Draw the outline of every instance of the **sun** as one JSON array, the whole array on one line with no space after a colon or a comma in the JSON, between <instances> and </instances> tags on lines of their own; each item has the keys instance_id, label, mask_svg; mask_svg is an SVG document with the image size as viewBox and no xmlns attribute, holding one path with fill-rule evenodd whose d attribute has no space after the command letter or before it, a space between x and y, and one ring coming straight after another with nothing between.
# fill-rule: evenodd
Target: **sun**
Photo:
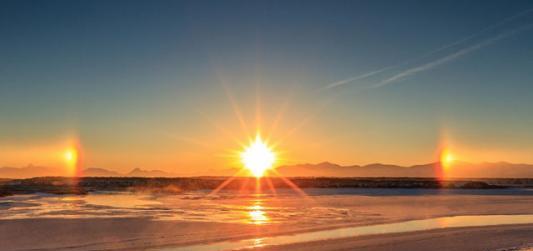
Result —
<instances>
[{"instance_id":1,"label":"sun","mask_svg":"<svg viewBox=\"0 0 533 251\"><path fill-rule=\"evenodd\" d=\"M258 178L263 176L266 170L270 169L273 165L276 160L276 155L271 149L261 138L259 134L258 134L255 139L241 154L241 160L244 165L254 176Z\"/></svg>"}]
</instances>

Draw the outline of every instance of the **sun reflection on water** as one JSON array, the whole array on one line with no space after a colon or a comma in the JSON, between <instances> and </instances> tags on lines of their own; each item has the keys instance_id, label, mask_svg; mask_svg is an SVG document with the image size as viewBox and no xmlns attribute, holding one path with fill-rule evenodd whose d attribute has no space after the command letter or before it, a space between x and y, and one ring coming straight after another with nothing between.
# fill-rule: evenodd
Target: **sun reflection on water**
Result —
<instances>
[{"instance_id":1,"label":"sun reflection on water","mask_svg":"<svg viewBox=\"0 0 533 251\"><path fill-rule=\"evenodd\" d=\"M253 244L252 246L253 248L257 248L265 246L264 239L266 238L256 238L253 240Z\"/></svg>"},{"instance_id":2,"label":"sun reflection on water","mask_svg":"<svg viewBox=\"0 0 533 251\"><path fill-rule=\"evenodd\" d=\"M252 205L247 208L249 210L247 211L249 218L249 223L257 225L261 225L270 222L270 219L265 212L265 210L263 206L262 205L262 201L255 201L253 205Z\"/></svg>"}]
</instances>

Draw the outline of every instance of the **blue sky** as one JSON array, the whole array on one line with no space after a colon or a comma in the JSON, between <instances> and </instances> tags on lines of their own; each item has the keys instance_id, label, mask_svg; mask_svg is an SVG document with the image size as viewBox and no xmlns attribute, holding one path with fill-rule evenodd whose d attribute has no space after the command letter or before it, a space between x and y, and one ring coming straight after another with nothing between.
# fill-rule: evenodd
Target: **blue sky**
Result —
<instances>
[{"instance_id":1,"label":"blue sky","mask_svg":"<svg viewBox=\"0 0 533 251\"><path fill-rule=\"evenodd\" d=\"M461 158L474 161L495 161L532 162L533 138L533 28L533 2L527 1L197 1L4 1L0 10L0 147L25 154L5 155L3 165L40 164L40 159L26 149L56 143L73 135L78 138L86 152L86 165L123 169L139 166L175 170L187 166L198 168L208 165L222 166L226 163L221 156L258 127L274 141L282 141L279 146L289 162L310 162L329 161L343 164L381 162L411 164L432 161L444 142L454 149ZM235 114L235 107L239 108L248 128L244 130ZM278 126L272 127L280 111L284 111ZM356 79L330 88L335 83L352 78ZM378 74L362 77L375 70Z\"/></svg>"}]
</instances>

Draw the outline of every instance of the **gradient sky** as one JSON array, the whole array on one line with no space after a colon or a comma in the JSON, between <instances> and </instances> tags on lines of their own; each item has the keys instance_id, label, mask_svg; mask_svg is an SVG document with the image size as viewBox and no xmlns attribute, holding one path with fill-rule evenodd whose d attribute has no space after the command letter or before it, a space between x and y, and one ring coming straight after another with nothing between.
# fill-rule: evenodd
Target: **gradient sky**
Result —
<instances>
[{"instance_id":1,"label":"gradient sky","mask_svg":"<svg viewBox=\"0 0 533 251\"><path fill-rule=\"evenodd\" d=\"M294 163L327 161L343 164L391 163L409 165L435 161L441 148L450 148L458 158L469 161L488 161L533 162L533 1L159 1L2 1L0 11L0 166L62 165L58 153L76 142L83 148L83 166L125 171L136 167L184 173L202 172L211 168L226 168L232 165L231 154L259 129L282 154L283 163Z\"/></svg>"}]
</instances>

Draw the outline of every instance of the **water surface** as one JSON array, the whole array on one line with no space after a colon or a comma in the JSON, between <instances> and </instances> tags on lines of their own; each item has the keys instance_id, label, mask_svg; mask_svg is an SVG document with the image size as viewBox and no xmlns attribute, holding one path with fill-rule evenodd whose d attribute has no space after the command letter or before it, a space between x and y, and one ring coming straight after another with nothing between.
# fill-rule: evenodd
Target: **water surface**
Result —
<instances>
[{"instance_id":1,"label":"water surface","mask_svg":"<svg viewBox=\"0 0 533 251\"><path fill-rule=\"evenodd\" d=\"M455 189L364 189L344 188L342 189L304 189L305 197L289 189L279 189L276 194L269 193L253 194L239 194L232 191L222 191L215 195L209 195L209 191L202 191L168 195L160 194L118 192L110 193L92 193L88 195L59 195L39 194L8 196L0 199L0 219L73 218L147 217L157 220L201 221L208 222L256 224L256 225L290 223L297 222L302 225L317 225L334 222L351 222L363 219L380 221L383 217L374 211L368 210L358 204L361 198L390 198L394 197L419 198L430 196L434 198L456 196L460 200L463 195L484 196L520 196L526 199L533 194L533 189L495 189L477 190ZM352 203L342 203L343 199L353 200L351 196L359 198ZM337 198L334 202L327 198ZM323 203L315 203L318 199Z\"/></svg>"}]
</instances>

